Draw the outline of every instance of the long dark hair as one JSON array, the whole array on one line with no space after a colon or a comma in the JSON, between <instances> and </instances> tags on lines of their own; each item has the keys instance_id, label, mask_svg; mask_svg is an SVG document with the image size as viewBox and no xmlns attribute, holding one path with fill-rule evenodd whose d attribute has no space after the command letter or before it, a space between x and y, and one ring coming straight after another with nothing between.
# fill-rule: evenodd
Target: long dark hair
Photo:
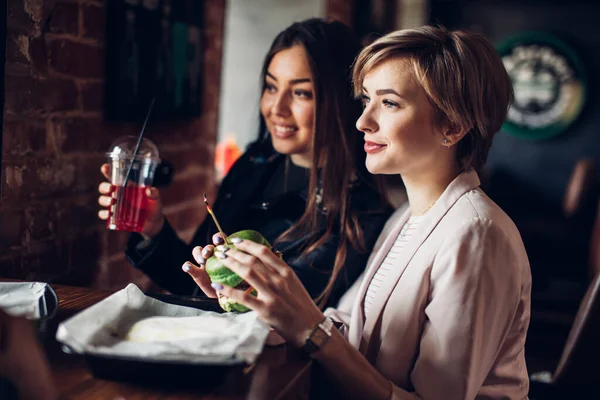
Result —
<instances>
[{"instance_id":1,"label":"long dark hair","mask_svg":"<svg viewBox=\"0 0 600 400\"><path fill-rule=\"evenodd\" d=\"M364 235L358 220L357 211L350 208L350 191L353 184L357 181L378 191L385 200L382 185L366 170L362 136L356 129L355 124L362 111L361 103L353 98L351 80L352 65L360 49L359 41L348 27L339 22L314 18L292 24L275 38L265 58L262 70L263 92L268 68L274 56L281 51L297 45L304 46L312 75L315 94L315 114L313 143L313 157L306 210L298 222L281 235L278 241L284 241L302 237L310 237L302 252L307 254L325 243L333 233L339 233L340 240L331 276L327 286L315 300L321 307L326 304L335 281L344 266L349 245L361 252L365 252ZM318 236L318 218L325 210L326 228L324 235ZM261 132L266 140L268 135L265 122L261 115ZM316 194L319 190L321 194L319 203Z\"/></svg>"}]
</instances>

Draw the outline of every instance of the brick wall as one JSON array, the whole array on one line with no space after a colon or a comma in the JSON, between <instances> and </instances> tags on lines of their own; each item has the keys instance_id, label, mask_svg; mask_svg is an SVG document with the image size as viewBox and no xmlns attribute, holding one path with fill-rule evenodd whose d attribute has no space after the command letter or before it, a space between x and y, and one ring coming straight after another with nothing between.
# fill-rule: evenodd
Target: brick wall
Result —
<instances>
[{"instance_id":1,"label":"brick wall","mask_svg":"<svg viewBox=\"0 0 600 400\"><path fill-rule=\"evenodd\" d=\"M148 281L125 262L122 252L128 235L107 231L97 216L97 187L102 179L99 168L112 141L122 135L139 133L140 124L110 124L103 120L105 0L8 0L7 53L2 169L2 202L0 212L0 276L116 289L131 281L147 287ZM158 145L162 158L171 161L176 168L173 183L162 191L167 216L182 237L187 239L206 214L198 199L202 192L214 193L212 162L216 133L225 0L205 0L203 111L199 118L175 123L151 124L146 135Z\"/></svg>"}]
</instances>

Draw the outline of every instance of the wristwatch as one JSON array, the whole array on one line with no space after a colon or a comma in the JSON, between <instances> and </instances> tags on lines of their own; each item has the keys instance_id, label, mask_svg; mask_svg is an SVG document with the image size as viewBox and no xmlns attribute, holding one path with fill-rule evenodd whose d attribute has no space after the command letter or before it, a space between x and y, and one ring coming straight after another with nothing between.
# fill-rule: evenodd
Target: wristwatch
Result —
<instances>
[{"instance_id":1,"label":"wristwatch","mask_svg":"<svg viewBox=\"0 0 600 400\"><path fill-rule=\"evenodd\" d=\"M315 352L324 346L329 339L331 335L332 330L334 326L334 322L330 318L326 317L323 321L315 325L307 336L303 345L301 348L309 354L311 354Z\"/></svg>"}]
</instances>

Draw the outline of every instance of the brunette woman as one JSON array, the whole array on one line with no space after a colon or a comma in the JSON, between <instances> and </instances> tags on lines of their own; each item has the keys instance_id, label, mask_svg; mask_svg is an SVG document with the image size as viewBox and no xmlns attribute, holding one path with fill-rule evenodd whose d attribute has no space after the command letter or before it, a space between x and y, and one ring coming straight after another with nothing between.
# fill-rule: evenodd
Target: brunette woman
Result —
<instances>
[{"instance_id":1,"label":"brunette woman","mask_svg":"<svg viewBox=\"0 0 600 400\"><path fill-rule=\"evenodd\" d=\"M311 19L290 26L277 36L265 58L262 71L261 122L260 137L236 163L222 183L213 208L226 234L245 229L259 230L280 251L310 295L319 305L334 304L363 271L369 252L391 211L376 180L365 168L362 141L354 124L360 113L361 105L351 94L351 65L359 50L358 42L348 28L342 23ZM216 229L210 217L205 219L189 244L180 240L162 213L157 189L153 188L147 192L155 204L141 235L133 234L125 252L132 264L143 271L162 287L176 294L191 294L197 286L181 269L195 245L208 243ZM100 205L110 207L114 201L110 196L111 184L103 183L100 187ZM109 210L100 210L100 218L108 218ZM204 206L199 198L199 208Z\"/></svg>"}]
</instances>

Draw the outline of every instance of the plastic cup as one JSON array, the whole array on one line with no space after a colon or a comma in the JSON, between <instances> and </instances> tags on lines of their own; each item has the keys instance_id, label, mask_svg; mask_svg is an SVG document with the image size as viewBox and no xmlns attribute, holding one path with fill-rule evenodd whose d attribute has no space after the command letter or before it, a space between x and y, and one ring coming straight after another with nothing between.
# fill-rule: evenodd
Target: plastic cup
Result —
<instances>
[{"instance_id":1,"label":"plastic cup","mask_svg":"<svg viewBox=\"0 0 600 400\"><path fill-rule=\"evenodd\" d=\"M107 228L111 230L134 232L141 232L146 221L149 204L149 200L146 194L146 188L152 185L156 168L160 162L158 150L150 140L143 138L137 155L133 157L138 138L129 136L117 139L106 154L110 168L110 183L116 187L111 196L116 200L110 209L111 213L107 221Z\"/></svg>"}]
</instances>

